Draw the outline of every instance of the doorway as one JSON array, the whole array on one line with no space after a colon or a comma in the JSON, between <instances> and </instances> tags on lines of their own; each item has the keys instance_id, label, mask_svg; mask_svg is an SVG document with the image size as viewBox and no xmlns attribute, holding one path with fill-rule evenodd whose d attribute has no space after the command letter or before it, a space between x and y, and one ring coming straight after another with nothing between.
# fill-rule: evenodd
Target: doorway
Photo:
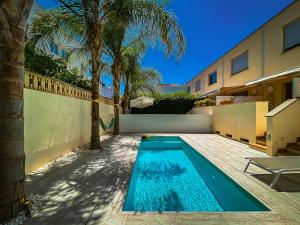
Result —
<instances>
[{"instance_id":1,"label":"doorway","mask_svg":"<svg viewBox=\"0 0 300 225\"><path fill-rule=\"evenodd\" d=\"M289 99L292 99L293 97L293 83L291 82L287 83L285 83L284 86L284 98L283 100L285 101Z\"/></svg>"}]
</instances>

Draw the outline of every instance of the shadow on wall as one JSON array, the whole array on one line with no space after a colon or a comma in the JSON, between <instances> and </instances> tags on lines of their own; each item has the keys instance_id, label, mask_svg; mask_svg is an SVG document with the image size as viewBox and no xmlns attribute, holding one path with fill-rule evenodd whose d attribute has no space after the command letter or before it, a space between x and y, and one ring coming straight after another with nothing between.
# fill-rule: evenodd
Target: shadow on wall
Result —
<instances>
[{"instance_id":1,"label":"shadow on wall","mask_svg":"<svg viewBox=\"0 0 300 225\"><path fill-rule=\"evenodd\" d=\"M102 142L105 150L98 154L94 155L81 153L82 154L71 153L49 167L46 166L32 174L28 175L27 189L30 194L38 194L45 197L41 202L41 208L38 213L24 223L27 224L41 224L45 225L74 224L90 224L99 223L104 215L105 209L112 200L116 193L120 191L125 194L129 176L133 165L132 161L135 157L136 152L131 150L134 142L132 137L124 137L114 136Z\"/></svg>"},{"instance_id":2,"label":"shadow on wall","mask_svg":"<svg viewBox=\"0 0 300 225\"><path fill-rule=\"evenodd\" d=\"M26 171L31 171L69 152L73 149L90 142L91 122L91 105L90 101L52 94L33 90L25 89L24 92L24 96L25 140L26 161L27 161ZM107 105L101 104L101 111L102 115L105 119L105 122L110 121L106 115L112 112L113 108Z\"/></svg>"}]
</instances>

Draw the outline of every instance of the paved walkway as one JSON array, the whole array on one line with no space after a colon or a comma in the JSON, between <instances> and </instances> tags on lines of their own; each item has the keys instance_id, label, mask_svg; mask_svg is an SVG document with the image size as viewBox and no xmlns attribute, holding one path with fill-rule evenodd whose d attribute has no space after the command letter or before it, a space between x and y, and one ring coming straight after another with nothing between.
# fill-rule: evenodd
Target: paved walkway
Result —
<instances>
[{"instance_id":1,"label":"paved walkway","mask_svg":"<svg viewBox=\"0 0 300 225\"><path fill-rule=\"evenodd\" d=\"M243 173L246 162L245 157L256 156L266 156L262 153L251 149L247 145L215 135L207 134L185 134L180 136L192 146L269 207L272 212L244 213L200 213L146 214L127 214L122 212L122 207L130 174L137 152L140 139L138 135L126 135L111 137L105 137L103 143L105 150L96 155L77 153L71 153L49 166L45 166L28 176L28 192L34 195L38 194L45 197L41 202L41 209L30 219L25 224L50 225L75 225L79 224L102 225L126 224L131 225L186 224L190 225L197 224L236 224L277 224L296 225L300 224L300 176L283 176L278 185L278 190L269 190L268 186L272 178L270 175L255 176ZM258 168L250 167L249 172L263 172Z\"/></svg>"}]
</instances>

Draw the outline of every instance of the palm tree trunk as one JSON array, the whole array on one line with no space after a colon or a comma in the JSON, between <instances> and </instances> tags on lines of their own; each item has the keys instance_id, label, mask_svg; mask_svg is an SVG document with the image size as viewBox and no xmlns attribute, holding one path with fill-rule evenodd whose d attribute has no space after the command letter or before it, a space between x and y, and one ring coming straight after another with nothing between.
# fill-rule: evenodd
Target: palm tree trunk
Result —
<instances>
[{"instance_id":1,"label":"palm tree trunk","mask_svg":"<svg viewBox=\"0 0 300 225\"><path fill-rule=\"evenodd\" d=\"M125 79L125 83L124 98L124 110L125 114L128 114L129 112L129 75L126 75Z\"/></svg>"},{"instance_id":2,"label":"palm tree trunk","mask_svg":"<svg viewBox=\"0 0 300 225\"><path fill-rule=\"evenodd\" d=\"M112 67L113 83L114 91L113 95L114 101L114 114L115 120L113 133L114 135L118 135L119 133L119 116L120 110L119 106L120 100L120 82L121 68L121 64L117 59L116 61Z\"/></svg>"},{"instance_id":3,"label":"palm tree trunk","mask_svg":"<svg viewBox=\"0 0 300 225\"><path fill-rule=\"evenodd\" d=\"M24 141L23 95L24 81L24 46L26 21L32 4L32 0L21 0L17 1L7 0L1 0L0 5L0 95L0 175L1 179L0 192L0 223L17 215L24 208L25 198L25 164Z\"/></svg>"},{"instance_id":4,"label":"palm tree trunk","mask_svg":"<svg viewBox=\"0 0 300 225\"><path fill-rule=\"evenodd\" d=\"M100 132L99 115L100 117L99 110L99 94L100 88L99 90L100 85L99 84L100 80L101 64L100 58L101 46L99 46L96 39L92 41L97 43L92 44L93 48L91 48L92 62L92 82L91 86L92 98L92 113L91 130L91 134L90 149L93 150L101 150L102 148L100 140Z\"/></svg>"}]
</instances>

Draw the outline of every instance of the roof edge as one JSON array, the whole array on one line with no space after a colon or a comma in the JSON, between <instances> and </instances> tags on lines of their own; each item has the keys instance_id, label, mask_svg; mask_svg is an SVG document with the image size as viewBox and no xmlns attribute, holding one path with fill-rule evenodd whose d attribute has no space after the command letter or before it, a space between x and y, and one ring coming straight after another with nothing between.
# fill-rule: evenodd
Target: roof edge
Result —
<instances>
[{"instance_id":1,"label":"roof edge","mask_svg":"<svg viewBox=\"0 0 300 225\"><path fill-rule=\"evenodd\" d=\"M245 41L253 35L258 31L261 29L274 19L276 18L287 10L296 3L297 3L297 0L295 0L287 6L278 13L264 23L242 40L227 51L219 57L206 67L202 70L196 75L193 78L186 82L186 84L187 86L189 82L193 81L196 77L202 73L207 69L210 67L219 60L221 59L227 54L242 43L243 42Z\"/></svg>"}]
</instances>

